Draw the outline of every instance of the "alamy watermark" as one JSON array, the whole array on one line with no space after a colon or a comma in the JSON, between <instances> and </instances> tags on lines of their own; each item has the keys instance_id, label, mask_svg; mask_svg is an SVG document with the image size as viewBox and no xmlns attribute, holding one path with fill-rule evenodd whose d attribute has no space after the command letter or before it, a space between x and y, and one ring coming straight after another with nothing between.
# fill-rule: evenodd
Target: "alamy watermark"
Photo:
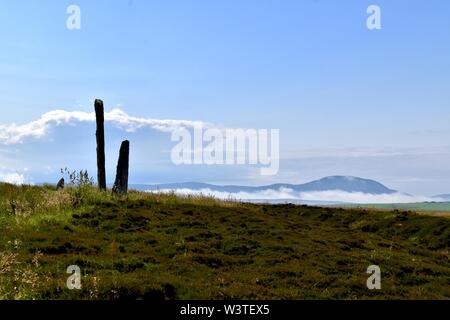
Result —
<instances>
[{"instance_id":1,"label":"alamy watermark","mask_svg":"<svg viewBox=\"0 0 450 320\"><path fill-rule=\"evenodd\" d=\"M379 266L375 265L370 265L367 269L367 273L372 275L368 276L367 283L366 282L368 290L372 290L376 289L379 290L381 289L381 270Z\"/></svg>"},{"instance_id":2,"label":"alamy watermark","mask_svg":"<svg viewBox=\"0 0 450 320\"><path fill-rule=\"evenodd\" d=\"M81 288L81 271L80 267L75 265L72 265L67 268L67 274L71 274L67 279L66 283L67 287L70 291L75 289L80 290Z\"/></svg>"},{"instance_id":3,"label":"alamy watermark","mask_svg":"<svg viewBox=\"0 0 450 320\"><path fill-rule=\"evenodd\" d=\"M72 4L67 7L66 12L69 16L66 21L66 26L68 30L81 30L81 8L77 5ZM366 25L369 30L379 30L382 28L381 21L381 8L377 5L373 4L367 7L366 13L370 16L366 19Z\"/></svg>"},{"instance_id":4,"label":"alamy watermark","mask_svg":"<svg viewBox=\"0 0 450 320\"><path fill-rule=\"evenodd\" d=\"M377 5L370 5L367 9L367 14L371 15L367 18L366 25L369 30L379 30L382 28L381 21L381 8Z\"/></svg>"},{"instance_id":5,"label":"alamy watermark","mask_svg":"<svg viewBox=\"0 0 450 320\"><path fill-rule=\"evenodd\" d=\"M79 6L77 5L71 5L67 7L66 12L69 16L66 21L66 26L68 30L80 30L81 28L81 10Z\"/></svg>"},{"instance_id":6,"label":"alamy watermark","mask_svg":"<svg viewBox=\"0 0 450 320\"><path fill-rule=\"evenodd\" d=\"M198 165L202 164L209 165L260 165L260 175L276 175L279 170L280 151L279 150L279 129L224 129L210 128L204 129L201 124L196 126L190 131L183 128L173 131L171 138L172 142L179 142L172 148L171 155L172 162L177 165Z\"/></svg>"}]
</instances>

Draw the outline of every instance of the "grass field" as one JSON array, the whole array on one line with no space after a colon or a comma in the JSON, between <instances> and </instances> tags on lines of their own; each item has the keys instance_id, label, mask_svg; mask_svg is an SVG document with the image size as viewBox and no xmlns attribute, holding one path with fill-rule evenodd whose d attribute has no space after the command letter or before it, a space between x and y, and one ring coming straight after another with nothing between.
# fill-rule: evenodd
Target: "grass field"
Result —
<instances>
[{"instance_id":1,"label":"grass field","mask_svg":"<svg viewBox=\"0 0 450 320\"><path fill-rule=\"evenodd\" d=\"M132 192L127 197L117 197L89 186L84 186L56 191L49 187L17 186L0 183L0 299L323 299L450 299L450 218L418 215L412 212L330 208L284 205L245 204L198 197L178 197L172 194L161 195ZM66 270L69 265L78 265L82 272L82 290L69 290L66 286L67 275ZM382 290L368 290L366 268L373 264L380 266L382 274Z\"/></svg>"},{"instance_id":2,"label":"grass field","mask_svg":"<svg viewBox=\"0 0 450 320\"><path fill-rule=\"evenodd\" d=\"M417 211L425 213L439 213L446 214L450 215L450 202L424 202L420 203L412 203L390 204L377 204L355 205L344 205L350 207L361 207L371 209L381 209L396 210L394 209L403 210L410 210Z\"/></svg>"}]
</instances>

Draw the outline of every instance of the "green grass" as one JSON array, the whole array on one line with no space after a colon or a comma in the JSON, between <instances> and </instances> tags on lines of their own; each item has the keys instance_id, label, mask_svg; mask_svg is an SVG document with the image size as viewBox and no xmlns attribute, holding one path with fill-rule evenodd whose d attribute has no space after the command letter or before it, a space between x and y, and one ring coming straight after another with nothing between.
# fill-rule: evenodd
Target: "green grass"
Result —
<instances>
[{"instance_id":1,"label":"green grass","mask_svg":"<svg viewBox=\"0 0 450 320\"><path fill-rule=\"evenodd\" d=\"M378 204L356 205L345 205L348 207L362 207L372 209L388 209L411 210L419 211L434 212L450 212L450 202L423 202L421 203L415 203L393 204Z\"/></svg>"},{"instance_id":2,"label":"green grass","mask_svg":"<svg viewBox=\"0 0 450 320\"><path fill-rule=\"evenodd\" d=\"M134 192L125 197L116 197L88 186L55 191L48 187L13 186L2 184L0 188L0 298L5 299L450 299L450 264L449 259L450 219L442 217L419 216L411 212L391 211L383 212L360 209L325 208L288 205L268 205L246 204L200 197L178 197L172 194L149 194ZM373 291L366 288L367 267L373 264L379 265L382 273L382 289ZM66 268L70 265L78 265L83 273L81 290L68 290Z\"/></svg>"}]
</instances>

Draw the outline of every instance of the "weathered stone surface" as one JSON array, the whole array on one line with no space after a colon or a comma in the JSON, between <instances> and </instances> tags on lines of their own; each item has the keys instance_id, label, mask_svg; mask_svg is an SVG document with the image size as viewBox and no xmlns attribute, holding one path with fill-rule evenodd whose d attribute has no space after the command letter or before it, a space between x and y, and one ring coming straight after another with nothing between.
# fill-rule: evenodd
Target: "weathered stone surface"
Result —
<instances>
[{"instance_id":1,"label":"weathered stone surface","mask_svg":"<svg viewBox=\"0 0 450 320\"><path fill-rule=\"evenodd\" d=\"M126 194L128 191L128 186L129 164L129 155L130 141L126 140L122 142L120 150L115 182L113 188L114 193L122 194Z\"/></svg>"},{"instance_id":2,"label":"weathered stone surface","mask_svg":"<svg viewBox=\"0 0 450 320\"><path fill-rule=\"evenodd\" d=\"M64 178L61 178L58 182L56 186L56 188L57 190L64 189L65 185L65 181Z\"/></svg>"},{"instance_id":3,"label":"weathered stone surface","mask_svg":"<svg viewBox=\"0 0 450 320\"><path fill-rule=\"evenodd\" d=\"M104 109L102 100L96 99L95 102L96 124L96 131L97 153L97 167L98 183L98 187L102 190L106 190L106 181L105 158L105 148L104 125Z\"/></svg>"}]
</instances>

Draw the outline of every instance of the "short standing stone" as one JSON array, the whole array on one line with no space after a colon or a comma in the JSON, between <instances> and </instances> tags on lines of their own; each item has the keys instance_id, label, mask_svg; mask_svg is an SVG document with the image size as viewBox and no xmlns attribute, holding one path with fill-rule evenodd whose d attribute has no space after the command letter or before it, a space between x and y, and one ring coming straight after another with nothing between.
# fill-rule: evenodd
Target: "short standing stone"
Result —
<instances>
[{"instance_id":1,"label":"short standing stone","mask_svg":"<svg viewBox=\"0 0 450 320\"><path fill-rule=\"evenodd\" d=\"M117 167L116 179L113 188L113 192L119 194L126 194L128 190L128 186L129 164L129 155L130 143L128 140L124 140L121 145Z\"/></svg>"},{"instance_id":2,"label":"short standing stone","mask_svg":"<svg viewBox=\"0 0 450 320\"><path fill-rule=\"evenodd\" d=\"M64 178L61 178L58 182L56 188L57 190L62 189L64 189L65 183L65 182Z\"/></svg>"}]
</instances>

